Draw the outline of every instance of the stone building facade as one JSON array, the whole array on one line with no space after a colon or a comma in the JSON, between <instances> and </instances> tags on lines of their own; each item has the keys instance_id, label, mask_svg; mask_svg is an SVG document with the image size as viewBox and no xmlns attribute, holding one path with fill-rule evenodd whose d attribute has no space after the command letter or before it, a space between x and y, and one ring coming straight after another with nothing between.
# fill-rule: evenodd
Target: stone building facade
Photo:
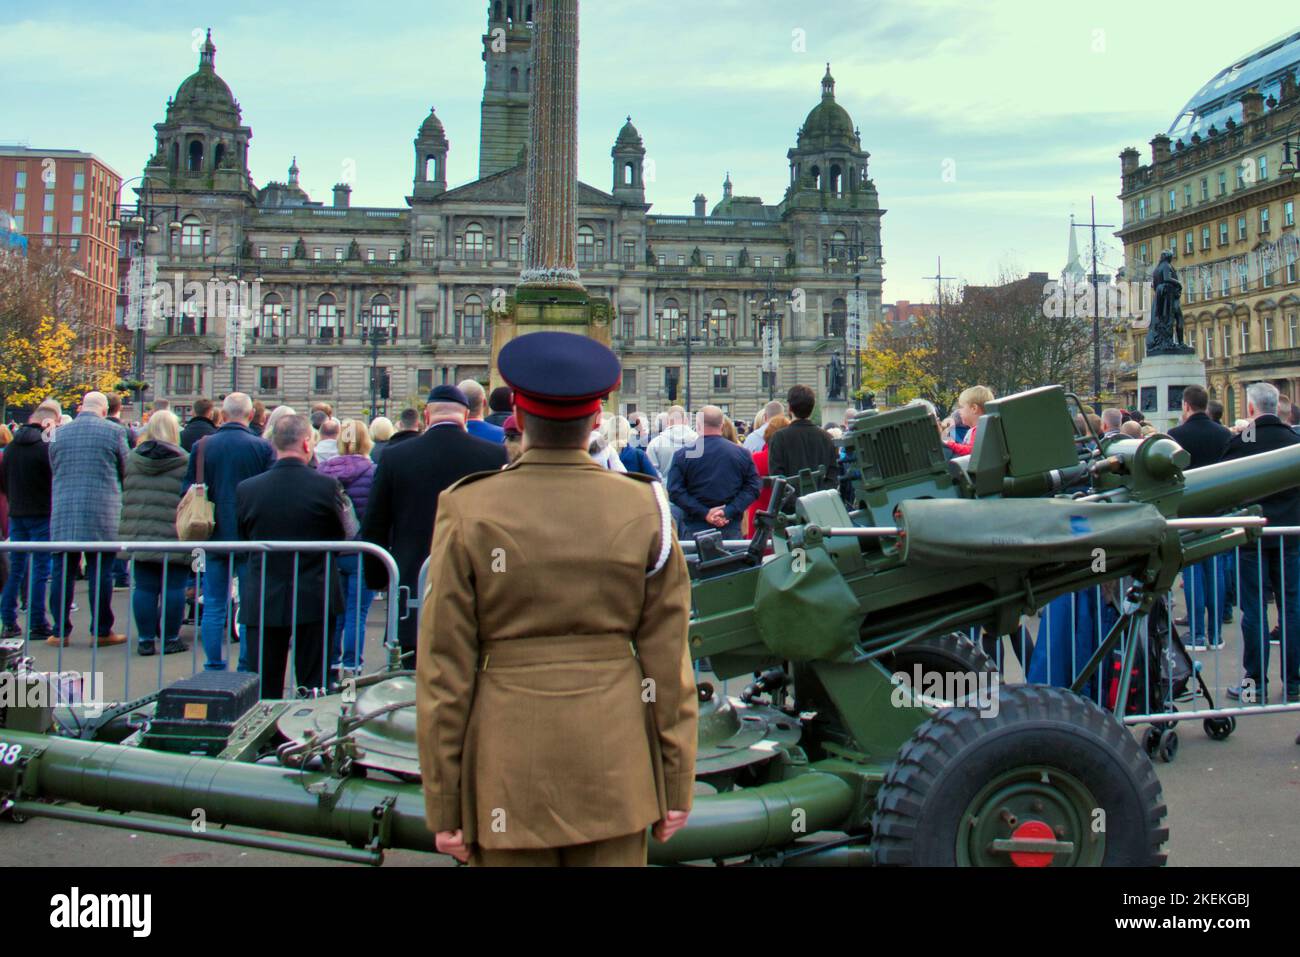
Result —
<instances>
[{"instance_id":1,"label":"stone building facade","mask_svg":"<svg viewBox=\"0 0 1300 957\"><path fill-rule=\"evenodd\" d=\"M167 226L149 237L148 253L158 258L158 282L260 279L260 296L240 330L196 294L182 297L153 319L146 338L146 400L161 396L185 413L194 399L240 389L271 406L331 401L340 415L392 414L419 403L434 384L488 376L492 315L517 283L522 255L531 28L524 3L493 4L483 41L485 66L479 179L451 188L446 180L450 138L432 109L417 130L411 191L401 208L354 208L347 184L336 185L331 206L310 199L299 183L296 159L286 182L255 186L247 170L250 131L228 86L216 73L212 37L203 44L198 70L181 84L156 130L156 148L138 192L141 213ZM817 102L788 153L790 183L778 205L733 193L730 177L711 212L699 196L692 215L651 215L644 178L645 145L630 117L613 141L610 190L579 184L578 266L589 291L612 302L614 346L624 363L623 408L656 411L688 397L695 408L710 401L747 420L769 395L802 381L825 395L833 352L844 355L846 312L856 278L862 292L864 325L878 315L882 277L879 201L859 132L835 95L829 66ZM763 372L763 323L780 326L779 368L774 378ZM371 407L372 381L381 396Z\"/></svg>"},{"instance_id":2,"label":"stone building facade","mask_svg":"<svg viewBox=\"0 0 1300 957\"><path fill-rule=\"evenodd\" d=\"M1300 189L1300 93L1296 74L1300 63L1300 33L1293 32L1231 63L1192 98L1168 131L1151 139L1151 162L1142 166L1136 148L1121 153L1124 224L1119 232L1125 251L1124 281L1146 285L1162 251L1170 249L1182 284L1186 339L1205 363L1210 396L1223 402L1229 420L1245 416L1245 388L1254 381L1270 381L1292 399L1300 395L1300 246L1296 231L1296 203ZM1136 366L1143 359L1147 320L1143 317L1127 325L1121 335L1119 390L1125 406L1137 408Z\"/></svg>"}]
</instances>

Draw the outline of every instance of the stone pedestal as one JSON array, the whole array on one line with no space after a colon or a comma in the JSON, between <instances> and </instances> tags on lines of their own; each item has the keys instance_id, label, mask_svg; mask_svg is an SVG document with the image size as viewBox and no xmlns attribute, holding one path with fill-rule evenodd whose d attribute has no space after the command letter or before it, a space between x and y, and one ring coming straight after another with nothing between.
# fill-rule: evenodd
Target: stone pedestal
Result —
<instances>
[{"instance_id":1,"label":"stone pedestal","mask_svg":"<svg viewBox=\"0 0 1300 957\"><path fill-rule=\"evenodd\" d=\"M560 286L552 287L520 285L508 303L506 313L493 317L492 328L491 377L490 389L506 384L500 377L497 360L502 347L514 337L540 331L565 332L590 337L612 348L612 306L607 298L590 296L584 289ZM612 393L606 404L607 409L616 412L618 408L618 393Z\"/></svg>"},{"instance_id":2,"label":"stone pedestal","mask_svg":"<svg viewBox=\"0 0 1300 957\"><path fill-rule=\"evenodd\" d=\"M816 421L820 421L823 428L836 427L842 427L845 414L852 405L847 399L837 398L827 398L819 402L816 411Z\"/></svg>"},{"instance_id":3,"label":"stone pedestal","mask_svg":"<svg viewBox=\"0 0 1300 957\"><path fill-rule=\"evenodd\" d=\"M1138 389L1138 409L1159 432L1167 432L1181 421L1182 389L1194 384L1204 386L1206 379L1204 363L1193 353L1184 355L1162 355L1148 356L1139 364L1137 377Z\"/></svg>"}]
</instances>

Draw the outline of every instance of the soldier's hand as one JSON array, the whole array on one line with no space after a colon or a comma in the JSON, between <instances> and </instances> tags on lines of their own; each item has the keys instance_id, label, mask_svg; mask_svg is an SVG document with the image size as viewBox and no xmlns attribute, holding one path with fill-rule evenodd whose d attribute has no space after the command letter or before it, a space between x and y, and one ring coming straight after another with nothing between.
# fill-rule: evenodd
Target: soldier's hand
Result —
<instances>
[{"instance_id":1,"label":"soldier's hand","mask_svg":"<svg viewBox=\"0 0 1300 957\"><path fill-rule=\"evenodd\" d=\"M435 836L436 848L441 853L450 855L463 864L468 862L469 852L464 842L462 829L458 829L454 831L440 831Z\"/></svg>"},{"instance_id":2,"label":"soldier's hand","mask_svg":"<svg viewBox=\"0 0 1300 957\"><path fill-rule=\"evenodd\" d=\"M678 810L669 810L665 818L656 823L652 830L654 838L661 842L666 842L686 824L689 812Z\"/></svg>"}]
</instances>

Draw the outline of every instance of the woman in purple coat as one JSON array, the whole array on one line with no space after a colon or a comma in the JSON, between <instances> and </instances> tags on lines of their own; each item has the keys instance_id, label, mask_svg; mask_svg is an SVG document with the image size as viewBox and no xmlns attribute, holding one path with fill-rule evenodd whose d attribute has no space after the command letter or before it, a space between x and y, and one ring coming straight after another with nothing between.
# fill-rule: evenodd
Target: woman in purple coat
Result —
<instances>
[{"instance_id":1,"label":"woman in purple coat","mask_svg":"<svg viewBox=\"0 0 1300 957\"><path fill-rule=\"evenodd\" d=\"M356 552L340 556L338 562L345 603L344 617L335 620L331 651L331 668L359 671L362 666L367 615L374 593L366 588L361 571L361 555ZM342 425L338 441L339 454L320 465L319 472L338 480L351 500L355 509L358 527L364 518L376 467L369 456L372 446L370 434L364 425L354 420L347 420Z\"/></svg>"}]
</instances>

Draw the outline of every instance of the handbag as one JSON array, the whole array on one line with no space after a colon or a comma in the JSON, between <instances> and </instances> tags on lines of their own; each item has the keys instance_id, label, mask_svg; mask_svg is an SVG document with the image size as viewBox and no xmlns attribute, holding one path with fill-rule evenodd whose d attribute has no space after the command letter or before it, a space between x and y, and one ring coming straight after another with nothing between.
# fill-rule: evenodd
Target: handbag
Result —
<instances>
[{"instance_id":1,"label":"handbag","mask_svg":"<svg viewBox=\"0 0 1300 957\"><path fill-rule=\"evenodd\" d=\"M204 483L204 450L206 440L197 444L196 481L186 492L177 507L176 528L178 539L182 541L204 541L210 539L215 529L215 506L208 498L206 485Z\"/></svg>"}]
</instances>

